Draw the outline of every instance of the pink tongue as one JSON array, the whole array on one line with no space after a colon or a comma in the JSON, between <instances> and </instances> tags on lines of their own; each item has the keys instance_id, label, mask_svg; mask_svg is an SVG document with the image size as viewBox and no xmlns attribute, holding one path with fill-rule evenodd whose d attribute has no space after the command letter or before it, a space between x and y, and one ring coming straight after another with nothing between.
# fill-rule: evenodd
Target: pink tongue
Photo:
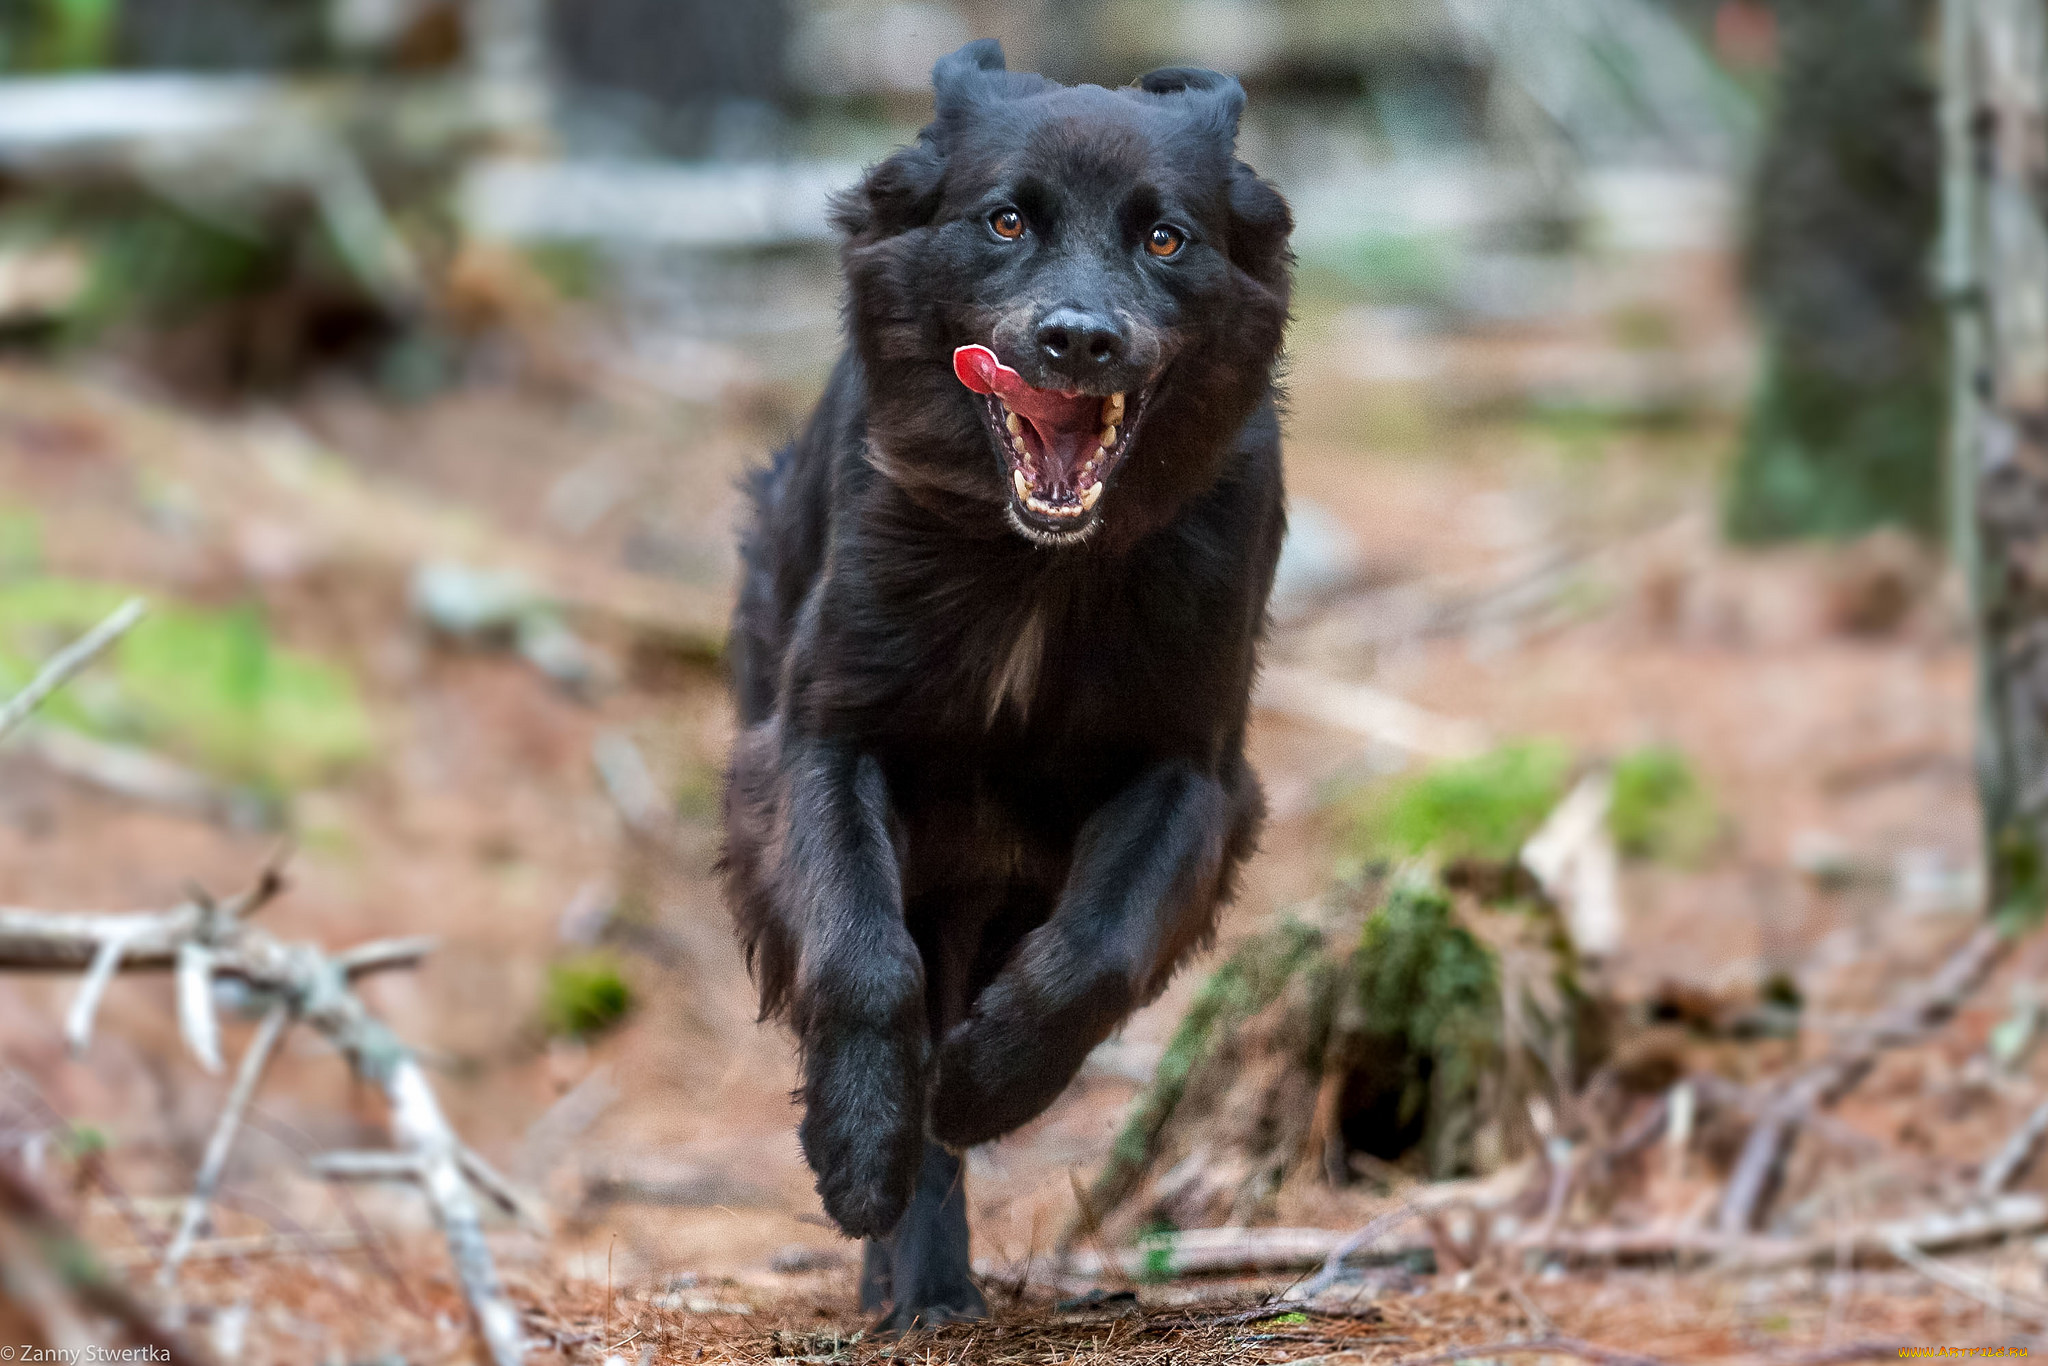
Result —
<instances>
[{"instance_id":1,"label":"pink tongue","mask_svg":"<svg viewBox=\"0 0 2048 1366\"><path fill-rule=\"evenodd\" d=\"M973 392L998 395L1011 409L1032 423L1056 467L1046 472L1054 476L1057 491L1066 492L1063 476L1071 472L1095 445L1102 399L1096 395L1074 394L1036 388L1025 382L1017 371L1003 364L988 347L968 344L955 350L952 363L957 378Z\"/></svg>"}]
</instances>

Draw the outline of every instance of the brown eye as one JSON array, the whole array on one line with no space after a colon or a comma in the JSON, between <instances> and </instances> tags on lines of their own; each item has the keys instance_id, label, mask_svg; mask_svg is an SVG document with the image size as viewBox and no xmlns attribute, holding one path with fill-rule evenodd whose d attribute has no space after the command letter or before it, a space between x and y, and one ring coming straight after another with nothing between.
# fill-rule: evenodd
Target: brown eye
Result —
<instances>
[{"instance_id":1,"label":"brown eye","mask_svg":"<svg viewBox=\"0 0 2048 1366\"><path fill-rule=\"evenodd\" d=\"M1005 240L1014 240L1022 236L1025 226L1020 214L1014 209L1002 209L992 213L988 221L992 231Z\"/></svg>"},{"instance_id":2,"label":"brown eye","mask_svg":"<svg viewBox=\"0 0 2048 1366\"><path fill-rule=\"evenodd\" d=\"M1184 244L1185 239L1180 231L1166 224L1159 224L1152 229L1146 240L1146 248L1149 253L1158 258L1169 258L1177 254Z\"/></svg>"}]
</instances>

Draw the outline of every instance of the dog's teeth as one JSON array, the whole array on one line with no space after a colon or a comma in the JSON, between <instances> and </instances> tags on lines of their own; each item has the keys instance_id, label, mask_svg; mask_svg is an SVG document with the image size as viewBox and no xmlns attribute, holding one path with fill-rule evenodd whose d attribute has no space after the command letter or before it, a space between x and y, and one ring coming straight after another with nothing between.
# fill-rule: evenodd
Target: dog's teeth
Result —
<instances>
[{"instance_id":1,"label":"dog's teeth","mask_svg":"<svg viewBox=\"0 0 2048 1366\"><path fill-rule=\"evenodd\" d=\"M1118 435L1118 428L1114 425L1109 425L1104 427L1098 436L1098 445L1103 448L1108 448L1114 445Z\"/></svg>"},{"instance_id":2,"label":"dog's teeth","mask_svg":"<svg viewBox=\"0 0 2048 1366\"><path fill-rule=\"evenodd\" d=\"M1104 399L1101 408L1101 418L1106 425L1113 425L1120 422L1125 404L1124 395L1120 392L1109 395Z\"/></svg>"},{"instance_id":3,"label":"dog's teeth","mask_svg":"<svg viewBox=\"0 0 2048 1366\"><path fill-rule=\"evenodd\" d=\"M1008 432L1014 437L1021 437L1023 427L1021 418L1014 412L1009 412L1006 417L1005 425Z\"/></svg>"},{"instance_id":4,"label":"dog's teeth","mask_svg":"<svg viewBox=\"0 0 2048 1366\"><path fill-rule=\"evenodd\" d=\"M1027 502L1031 502L1029 482L1021 469L1013 470L1013 484L1017 495L1019 499Z\"/></svg>"},{"instance_id":5,"label":"dog's teeth","mask_svg":"<svg viewBox=\"0 0 2048 1366\"><path fill-rule=\"evenodd\" d=\"M1096 504L1102 493L1102 487L1098 482L1087 486L1080 494L1080 504L1084 510L1091 510Z\"/></svg>"}]
</instances>

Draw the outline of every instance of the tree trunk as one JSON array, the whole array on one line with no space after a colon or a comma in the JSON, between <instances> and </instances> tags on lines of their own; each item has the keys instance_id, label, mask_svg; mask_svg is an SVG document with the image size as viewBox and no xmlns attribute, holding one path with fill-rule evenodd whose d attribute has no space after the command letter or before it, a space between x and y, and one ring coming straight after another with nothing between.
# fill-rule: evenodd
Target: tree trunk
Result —
<instances>
[{"instance_id":1,"label":"tree trunk","mask_svg":"<svg viewBox=\"0 0 2048 1366\"><path fill-rule=\"evenodd\" d=\"M1776 7L1782 40L1775 112L1750 197L1746 283L1763 331L1763 367L1726 507L1728 530L1739 540L1764 541L1805 536L1850 536L1887 523L1938 536L1941 529L1942 338L1940 309L1926 269L1938 227L1938 161L1933 85L1925 68L1926 0L1782 0Z\"/></svg>"},{"instance_id":2,"label":"tree trunk","mask_svg":"<svg viewBox=\"0 0 2048 1366\"><path fill-rule=\"evenodd\" d=\"M1943 126L1946 156L1944 270L1952 307L1954 536L1972 587L1979 627L1979 723L1977 761L1989 870L1990 908L2002 916L2033 917L2048 895L2048 233L2043 197L2048 190L2048 8L2043 0L1945 0Z\"/></svg>"}]
</instances>

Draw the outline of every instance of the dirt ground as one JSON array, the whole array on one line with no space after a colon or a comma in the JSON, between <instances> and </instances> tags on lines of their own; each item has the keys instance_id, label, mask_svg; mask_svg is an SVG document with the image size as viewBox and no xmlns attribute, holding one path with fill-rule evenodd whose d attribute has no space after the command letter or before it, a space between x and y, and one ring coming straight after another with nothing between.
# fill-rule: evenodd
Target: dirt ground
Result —
<instances>
[{"instance_id":1,"label":"dirt ground","mask_svg":"<svg viewBox=\"0 0 2048 1366\"><path fill-rule=\"evenodd\" d=\"M199 413L114 366L0 368L0 500L35 510L48 572L120 580L172 600L259 606L279 640L342 662L366 699L376 741L366 761L289 799L290 893L265 914L278 933L334 945L428 931L441 945L421 971L376 979L370 1003L425 1050L457 1128L555 1214L551 1236L493 1232L509 1280L555 1360L624 1361L841 1360L885 1349L848 1345L857 1250L825 1224L795 1142L790 1042L755 1013L714 882L716 778L732 731L716 662L701 649L730 581L735 476L802 413L828 342L806 334L819 365L737 362L717 398L680 398L604 366L530 366L403 408L338 383L276 407ZM1605 970L1625 999L1679 988L1737 1000L1784 975L1808 1002L1802 1038L1730 1053L1732 1070L1778 1067L1926 976L1977 923L1969 645L1959 589L1924 553L1883 540L1832 550L1737 552L1715 537L1716 478L1736 431L1724 408L1644 421L1448 402L1436 380L1365 364L1371 311L1304 300L1290 364L1289 488L1355 547L1325 591L1275 626L1272 660L1375 686L1501 739L1556 736L1590 759L1653 742L1682 751L1701 774L1726 829L1700 867L1628 869L1624 945ZM1404 1360L1463 1344L1569 1337L1665 1359L1853 1359L1908 1343L1992 1344L2031 1324L1906 1272L1449 1271L1375 1294L1345 1315L1216 1324L1181 1301L1246 1305L1266 1284L1145 1286L1141 1304L1047 1312L1071 1287L1015 1281L1058 1232L1200 976L1198 968L1137 1017L1044 1118L969 1159L976 1250L1004 1307L993 1326L951 1330L895 1350L933 1360ZM457 1360L462 1316L423 1210L405 1188L328 1188L302 1175L306 1153L383 1144L380 1107L322 1045L300 1036L274 1073L234 1163L216 1232L275 1236L278 1255L201 1263L185 1276L192 1322L245 1335L249 1361ZM81 1189L73 1203L110 1257L146 1265L137 1229L166 1226L225 1089L177 1050L168 981L119 981L89 1054L68 1060L59 1033L71 982L0 980L0 1043L16 1108L103 1135L122 1199ZM0 903L61 909L155 907L245 883L280 836L107 795L21 753L0 756ZM2027 951L1930 1046L1891 1057L1838 1114L1877 1146L1850 1166L1923 1186L1960 1180L2033 1103L2028 1073L1987 1071L1983 1041L2028 989ZM1251 739L1273 818L1222 934L1224 948L1327 885L1334 863L1328 794L1413 760L1383 743L1261 709ZM1600 319L1652 287L1680 330L1671 359L1739 392L1746 346L1718 260L1638 265L1606 313L1549 329L1417 342L1447 368L1516 387L1553 360L1641 366ZM615 675L591 697L573 696L510 651L452 646L422 629L407 606L413 567L432 558L518 564L584 606L570 615ZM598 937L621 954L639 1005L621 1027L588 1044L551 1039L540 1022L547 965ZM593 745L626 735L680 812L664 840L630 831L592 764ZM1290 1189L1283 1222L1349 1229L1387 1205L1385 1192ZM1697 1215L1713 1174L1665 1170L1631 1217ZM2036 1281L2025 1249L2003 1250L1980 1273ZM1839 1200L1883 1205L1883 1183L1842 1180Z\"/></svg>"}]
</instances>

